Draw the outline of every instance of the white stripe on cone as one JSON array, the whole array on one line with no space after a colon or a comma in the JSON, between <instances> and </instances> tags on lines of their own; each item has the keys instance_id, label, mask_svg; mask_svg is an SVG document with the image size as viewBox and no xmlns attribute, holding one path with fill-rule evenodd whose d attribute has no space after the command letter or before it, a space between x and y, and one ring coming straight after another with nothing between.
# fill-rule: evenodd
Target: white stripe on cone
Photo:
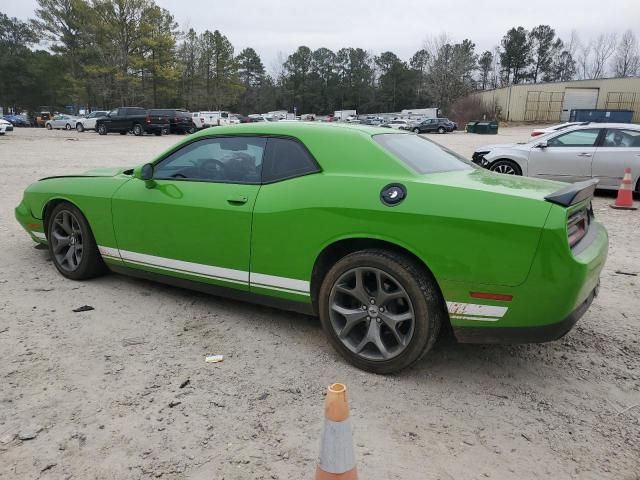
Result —
<instances>
[{"instance_id":1,"label":"white stripe on cone","mask_svg":"<svg viewBox=\"0 0 640 480\"><path fill-rule=\"evenodd\" d=\"M352 440L352 429L350 419L347 419L341 422L336 422L329 420L325 420L324 431L321 446L319 465L320 469L328 473L337 474L341 474L352 470L355 466L355 459Z\"/></svg>"}]
</instances>

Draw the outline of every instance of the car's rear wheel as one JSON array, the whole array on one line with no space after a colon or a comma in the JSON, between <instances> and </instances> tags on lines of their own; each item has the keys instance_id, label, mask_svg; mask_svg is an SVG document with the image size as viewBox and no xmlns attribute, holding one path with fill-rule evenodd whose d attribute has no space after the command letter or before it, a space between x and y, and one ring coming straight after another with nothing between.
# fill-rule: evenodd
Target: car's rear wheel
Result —
<instances>
[{"instance_id":1,"label":"car's rear wheel","mask_svg":"<svg viewBox=\"0 0 640 480\"><path fill-rule=\"evenodd\" d=\"M133 127L133 134L136 136L140 136L144 133L141 125L139 124L135 124Z\"/></svg>"},{"instance_id":2,"label":"car's rear wheel","mask_svg":"<svg viewBox=\"0 0 640 480\"><path fill-rule=\"evenodd\" d=\"M509 175L516 175L521 176L522 172L520 168L517 163L510 160L503 159L495 162L490 166L490 170L499 173Z\"/></svg>"},{"instance_id":3,"label":"car's rear wheel","mask_svg":"<svg viewBox=\"0 0 640 480\"><path fill-rule=\"evenodd\" d=\"M191 125L187 130L188 135L189 134L193 134L196 130L196 129L195 125Z\"/></svg>"},{"instance_id":4,"label":"car's rear wheel","mask_svg":"<svg viewBox=\"0 0 640 480\"><path fill-rule=\"evenodd\" d=\"M439 127L437 130L437 131L439 134L443 134L446 133L446 129L443 127Z\"/></svg>"},{"instance_id":5,"label":"car's rear wheel","mask_svg":"<svg viewBox=\"0 0 640 480\"><path fill-rule=\"evenodd\" d=\"M79 132L84 132L84 127L82 123L77 123L76 126L76 130Z\"/></svg>"},{"instance_id":6,"label":"car's rear wheel","mask_svg":"<svg viewBox=\"0 0 640 480\"><path fill-rule=\"evenodd\" d=\"M381 374L394 372L407 367L418 361L433 345L445 318L441 296L433 278L424 268L407 256L383 250L372 249L352 253L339 260L327 273L321 286L318 298L318 307L322 325L332 345L349 361L359 368Z\"/></svg>"},{"instance_id":7,"label":"car's rear wheel","mask_svg":"<svg viewBox=\"0 0 640 480\"><path fill-rule=\"evenodd\" d=\"M71 130L71 126L68 122L65 126L66 131L67 130Z\"/></svg>"},{"instance_id":8,"label":"car's rear wheel","mask_svg":"<svg viewBox=\"0 0 640 480\"><path fill-rule=\"evenodd\" d=\"M107 133L107 129L105 125L103 124L99 124L97 128L98 134L101 135L106 135Z\"/></svg>"},{"instance_id":9,"label":"car's rear wheel","mask_svg":"<svg viewBox=\"0 0 640 480\"><path fill-rule=\"evenodd\" d=\"M421 131L417 128L414 128L413 131L414 133L419 134L420 132Z\"/></svg>"},{"instance_id":10,"label":"car's rear wheel","mask_svg":"<svg viewBox=\"0 0 640 480\"><path fill-rule=\"evenodd\" d=\"M67 278L75 280L83 280L97 276L105 271L105 266L86 218L78 208L67 202L62 202L54 207L48 218L47 236L50 254L56 267L61 274Z\"/></svg>"}]
</instances>

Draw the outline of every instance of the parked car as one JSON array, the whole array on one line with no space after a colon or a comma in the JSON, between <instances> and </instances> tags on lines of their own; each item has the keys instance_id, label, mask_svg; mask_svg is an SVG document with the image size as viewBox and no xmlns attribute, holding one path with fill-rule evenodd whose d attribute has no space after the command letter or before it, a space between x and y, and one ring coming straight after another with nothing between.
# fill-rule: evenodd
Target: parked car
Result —
<instances>
[{"instance_id":1,"label":"parked car","mask_svg":"<svg viewBox=\"0 0 640 480\"><path fill-rule=\"evenodd\" d=\"M206 111L204 112L192 112L192 119L197 129L208 128L214 126L219 126L235 124L239 124L241 122L227 111Z\"/></svg>"},{"instance_id":2,"label":"parked car","mask_svg":"<svg viewBox=\"0 0 640 480\"><path fill-rule=\"evenodd\" d=\"M534 129L531 133L531 136L534 137L547 134L547 133L551 133L568 128L568 127L576 125L585 124L589 122L568 122L543 128Z\"/></svg>"},{"instance_id":3,"label":"parked car","mask_svg":"<svg viewBox=\"0 0 640 480\"><path fill-rule=\"evenodd\" d=\"M392 120L382 124L381 126L384 127L388 128L399 129L402 127L406 127L410 126L410 124L407 120L399 119L395 119L397 120Z\"/></svg>"},{"instance_id":4,"label":"parked car","mask_svg":"<svg viewBox=\"0 0 640 480\"><path fill-rule=\"evenodd\" d=\"M46 121L45 126L48 130L57 129L61 129L70 130L76 128L76 123L79 118L69 115L64 114L55 115L52 119Z\"/></svg>"},{"instance_id":5,"label":"parked car","mask_svg":"<svg viewBox=\"0 0 640 480\"><path fill-rule=\"evenodd\" d=\"M619 188L625 167L631 167L635 190L640 192L640 125L627 124L582 123L541 136L532 138L528 143L492 145L480 147L473 153L473 162L489 170L510 175L520 175L569 182L577 182L594 178L599 179L598 188L602 189L615 190Z\"/></svg>"},{"instance_id":6,"label":"parked car","mask_svg":"<svg viewBox=\"0 0 640 480\"><path fill-rule=\"evenodd\" d=\"M451 328L459 342L517 343L549 341L565 335L588 308L596 293L608 246L607 232L594 218L590 207L595 181L563 187L555 182L503 176L480 169L448 150L421 136L383 128L321 123L311 127L303 122L260 122L197 132L143 166L95 170L79 175L48 177L29 186L15 212L18 221L34 240L47 245L54 265L64 277L83 281L109 270L318 315L331 344L357 367L380 373L394 372L416 363L433 345L441 328Z\"/></svg>"},{"instance_id":7,"label":"parked car","mask_svg":"<svg viewBox=\"0 0 640 480\"><path fill-rule=\"evenodd\" d=\"M80 132L87 130L96 130L96 125L97 119L105 117L109 113L106 111L95 111L90 113L84 117L79 119L76 123L76 129Z\"/></svg>"},{"instance_id":8,"label":"parked car","mask_svg":"<svg viewBox=\"0 0 640 480\"><path fill-rule=\"evenodd\" d=\"M3 119L11 123L15 127L32 127L31 123L26 115L3 115Z\"/></svg>"},{"instance_id":9,"label":"parked car","mask_svg":"<svg viewBox=\"0 0 640 480\"><path fill-rule=\"evenodd\" d=\"M137 107L120 107L108 113L105 117L96 118L96 130L101 135L105 135L110 132L117 132L124 136L131 131L135 136L140 136L146 133L152 133L158 136L169 131L170 125L168 117L159 115L151 115L146 109Z\"/></svg>"},{"instance_id":10,"label":"parked car","mask_svg":"<svg viewBox=\"0 0 640 480\"><path fill-rule=\"evenodd\" d=\"M169 131L171 133L178 133L182 134L187 133L193 133L196 129L191 113L182 109L149 109L149 115L154 116L164 116L168 118L170 124Z\"/></svg>"},{"instance_id":11,"label":"parked car","mask_svg":"<svg viewBox=\"0 0 640 480\"><path fill-rule=\"evenodd\" d=\"M40 111L36 116L36 126L39 127L45 127L46 122L51 119L54 115L48 111Z\"/></svg>"},{"instance_id":12,"label":"parked car","mask_svg":"<svg viewBox=\"0 0 640 480\"><path fill-rule=\"evenodd\" d=\"M441 134L454 131L454 124L446 118L433 118L431 119L426 119L418 123L409 125L401 128L405 130L409 130L415 133L427 133L436 132Z\"/></svg>"},{"instance_id":13,"label":"parked car","mask_svg":"<svg viewBox=\"0 0 640 480\"><path fill-rule=\"evenodd\" d=\"M5 135L5 133L13 131L14 127L13 126L9 121L2 119L0 119L0 135Z\"/></svg>"}]
</instances>

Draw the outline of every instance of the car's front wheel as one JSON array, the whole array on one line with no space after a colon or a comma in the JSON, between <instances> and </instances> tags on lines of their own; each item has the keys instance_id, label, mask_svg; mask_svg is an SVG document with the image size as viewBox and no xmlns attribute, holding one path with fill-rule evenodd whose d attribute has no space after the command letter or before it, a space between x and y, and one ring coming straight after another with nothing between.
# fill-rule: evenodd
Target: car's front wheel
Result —
<instances>
[{"instance_id":1,"label":"car's front wheel","mask_svg":"<svg viewBox=\"0 0 640 480\"><path fill-rule=\"evenodd\" d=\"M519 166L516 162L509 160L503 159L495 162L490 166L490 170L499 173L509 175L516 175L521 176L522 172Z\"/></svg>"},{"instance_id":2,"label":"car's front wheel","mask_svg":"<svg viewBox=\"0 0 640 480\"><path fill-rule=\"evenodd\" d=\"M420 132L421 131L417 128L414 128L413 131L414 133L419 134Z\"/></svg>"},{"instance_id":3,"label":"car's front wheel","mask_svg":"<svg viewBox=\"0 0 640 480\"><path fill-rule=\"evenodd\" d=\"M133 134L136 136L140 136L144 133L141 125L139 124L135 124L133 127Z\"/></svg>"},{"instance_id":4,"label":"car's front wheel","mask_svg":"<svg viewBox=\"0 0 640 480\"><path fill-rule=\"evenodd\" d=\"M51 128L53 128L51 124L47 123L49 124L44 125L46 126L46 129L51 130L53 129Z\"/></svg>"},{"instance_id":5,"label":"car's front wheel","mask_svg":"<svg viewBox=\"0 0 640 480\"><path fill-rule=\"evenodd\" d=\"M97 128L98 134L101 135L105 135L108 133L107 130L106 126L103 124L99 124Z\"/></svg>"},{"instance_id":6,"label":"car's front wheel","mask_svg":"<svg viewBox=\"0 0 640 480\"><path fill-rule=\"evenodd\" d=\"M76 130L79 132L84 132L84 127L82 123L77 123L76 126Z\"/></svg>"},{"instance_id":7,"label":"car's front wheel","mask_svg":"<svg viewBox=\"0 0 640 480\"><path fill-rule=\"evenodd\" d=\"M47 236L50 254L56 267L61 274L67 278L75 280L82 280L91 278L101 274L105 271L105 266L86 218L78 208L67 202L62 202L54 207L48 218Z\"/></svg>"},{"instance_id":8,"label":"car's front wheel","mask_svg":"<svg viewBox=\"0 0 640 480\"><path fill-rule=\"evenodd\" d=\"M443 302L435 281L426 269L407 256L384 250L372 249L352 253L339 260L327 273L320 288L318 306L321 323L332 345L349 361L359 368L381 374L395 372L410 366L419 360L432 346L445 319Z\"/></svg>"},{"instance_id":9,"label":"car's front wheel","mask_svg":"<svg viewBox=\"0 0 640 480\"><path fill-rule=\"evenodd\" d=\"M66 131L67 130L71 130L71 126L68 122L65 126Z\"/></svg>"}]
</instances>

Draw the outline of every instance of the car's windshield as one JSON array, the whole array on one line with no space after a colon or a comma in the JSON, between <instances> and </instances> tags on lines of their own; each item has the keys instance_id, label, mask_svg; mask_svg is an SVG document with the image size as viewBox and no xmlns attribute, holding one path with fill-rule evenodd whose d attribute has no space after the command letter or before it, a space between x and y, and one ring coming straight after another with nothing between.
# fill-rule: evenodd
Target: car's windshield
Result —
<instances>
[{"instance_id":1,"label":"car's windshield","mask_svg":"<svg viewBox=\"0 0 640 480\"><path fill-rule=\"evenodd\" d=\"M378 134L373 137L375 141L401 161L420 174L433 173L447 171L464 170L476 168L465 159L459 155L427 139L418 135L404 134Z\"/></svg>"}]
</instances>

